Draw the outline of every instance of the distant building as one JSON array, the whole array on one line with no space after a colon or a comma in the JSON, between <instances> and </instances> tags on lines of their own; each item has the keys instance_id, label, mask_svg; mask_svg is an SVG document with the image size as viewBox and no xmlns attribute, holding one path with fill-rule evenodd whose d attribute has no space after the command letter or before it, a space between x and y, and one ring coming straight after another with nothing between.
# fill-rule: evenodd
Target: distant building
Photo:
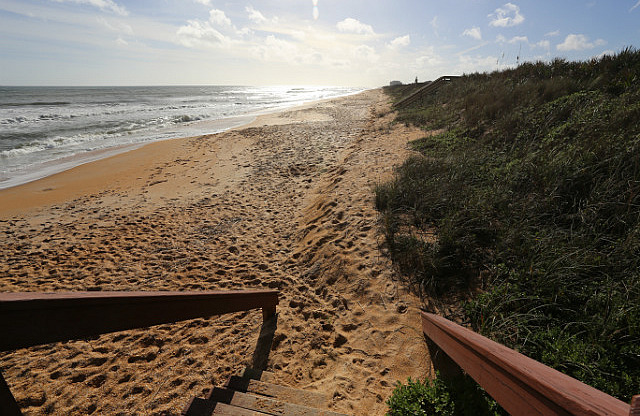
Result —
<instances>
[{"instance_id":1,"label":"distant building","mask_svg":"<svg viewBox=\"0 0 640 416\"><path fill-rule=\"evenodd\" d=\"M399 86L404 84L400 81L395 81L395 80L390 82L390 86Z\"/></svg>"}]
</instances>

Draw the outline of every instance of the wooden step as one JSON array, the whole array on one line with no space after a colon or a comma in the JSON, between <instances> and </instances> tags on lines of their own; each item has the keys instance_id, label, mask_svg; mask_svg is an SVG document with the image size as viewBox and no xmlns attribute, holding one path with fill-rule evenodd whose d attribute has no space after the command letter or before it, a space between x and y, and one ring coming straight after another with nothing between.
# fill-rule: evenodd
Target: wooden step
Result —
<instances>
[{"instance_id":1,"label":"wooden step","mask_svg":"<svg viewBox=\"0 0 640 416\"><path fill-rule=\"evenodd\" d=\"M195 397L191 401L188 406L186 411L182 413L185 416L209 416L213 415L222 416L270 416L264 413L230 405L219 402L213 402L209 400Z\"/></svg>"},{"instance_id":2,"label":"wooden step","mask_svg":"<svg viewBox=\"0 0 640 416\"><path fill-rule=\"evenodd\" d=\"M260 370L247 367L240 372L236 375L240 377L251 379L258 380L269 383L276 383L276 377L274 373L267 371Z\"/></svg>"},{"instance_id":3,"label":"wooden step","mask_svg":"<svg viewBox=\"0 0 640 416\"><path fill-rule=\"evenodd\" d=\"M237 391L250 393L269 397L290 403L295 404L322 409L326 409L329 403L329 399L323 394L316 392L302 390L248 378L236 376L231 376L225 385L226 388Z\"/></svg>"},{"instance_id":4,"label":"wooden step","mask_svg":"<svg viewBox=\"0 0 640 416\"><path fill-rule=\"evenodd\" d=\"M339 413L328 410L288 403L284 401L264 396L260 396L249 393L245 393L223 388L214 388L207 399L213 402L220 402L246 409L265 413L270 415L279 416L346 416Z\"/></svg>"},{"instance_id":5,"label":"wooden step","mask_svg":"<svg viewBox=\"0 0 640 416\"><path fill-rule=\"evenodd\" d=\"M209 416L213 415L224 416L346 416L326 409L331 400L326 396L317 392L310 392L274 383L276 376L270 372L249 368L245 368L234 376L231 376L223 388L214 388L206 399L200 398L193 398L186 407L182 414L184 416Z\"/></svg>"}]
</instances>

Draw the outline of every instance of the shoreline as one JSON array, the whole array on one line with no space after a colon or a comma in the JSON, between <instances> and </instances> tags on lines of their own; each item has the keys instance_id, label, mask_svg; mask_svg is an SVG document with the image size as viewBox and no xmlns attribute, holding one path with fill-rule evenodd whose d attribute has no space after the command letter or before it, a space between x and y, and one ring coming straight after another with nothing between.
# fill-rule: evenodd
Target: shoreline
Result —
<instances>
[{"instance_id":1,"label":"shoreline","mask_svg":"<svg viewBox=\"0 0 640 416\"><path fill-rule=\"evenodd\" d=\"M367 90L363 90L335 97L281 106L276 105L263 109L221 118L195 121L179 128L182 132L173 137L160 138L125 144L117 145L79 153L40 163L15 175L4 179L0 178L0 191L33 182L74 168L78 166L131 151L152 143L221 133L249 125L258 118L269 114L276 113L306 106L321 102L351 96ZM210 131L202 133L204 127Z\"/></svg>"},{"instance_id":2,"label":"shoreline","mask_svg":"<svg viewBox=\"0 0 640 416\"><path fill-rule=\"evenodd\" d=\"M48 178L0 192L0 200L5 201L11 191L20 202L0 210L0 291L169 290L219 290L266 288L279 289L278 325L268 362L268 370L274 372L279 383L326 394L334 411L359 415L385 414L386 402L397 380L426 377L432 370L420 326L420 300L405 291L381 245L372 187L392 174L394 165L402 162L408 154L407 142L423 135L422 131L394 124L387 98L380 89L266 115L245 127L218 134L157 142L123 154L84 165ZM103 335L96 339L65 342L0 354L0 368L17 401L24 403L24 414L129 414L178 415L192 396L204 397L213 385L221 385L228 376L249 364L259 335L260 311L251 311Z\"/></svg>"},{"instance_id":3,"label":"shoreline","mask_svg":"<svg viewBox=\"0 0 640 416\"><path fill-rule=\"evenodd\" d=\"M211 120L202 122L211 125L215 128L218 123L227 125L226 120L238 120L232 126L216 132L202 135L179 137L122 146L118 149L112 148L89 152L93 154L102 154L97 157L65 168L42 177L8 187L0 189L0 218L11 216L34 208L63 202L71 198L75 198L105 186L114 181L119 184L133 173L131 166L146 166L162 158L162 153L173 154L176 150L176 142L219 135L226 132L255 127L295 122L289 118L282 119L279 115L305 110L320 104L353 96L361 93L350 94L336 98L328 98L281 109L267 109L247 115L235 116L225 119ZM310 119L306 116L297 122L303 122Z\"/></svg>"}]
</instances>

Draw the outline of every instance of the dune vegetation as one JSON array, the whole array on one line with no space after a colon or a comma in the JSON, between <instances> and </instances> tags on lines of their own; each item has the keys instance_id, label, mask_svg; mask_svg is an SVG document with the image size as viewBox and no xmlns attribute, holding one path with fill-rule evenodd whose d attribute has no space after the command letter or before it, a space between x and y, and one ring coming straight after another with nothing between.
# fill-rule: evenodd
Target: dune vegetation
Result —
<instances>
[{"instance_id":1,"label":"dune vegetation","mask_svg":"<svg viewBox=\"0 0 640 416\"><path fill-rule=\"evenodd\" d=\"M550 62L525 63L511 70L463 76L398 112L396 122L418 125L425 130L425 137L410 144L417 153L397 168L393 179L376 187L376 204L382 216L386 243L396 267L401 271L410 287L434 305L455 304L462 320L480 333L626 402L640 391L640 51L630 47L614 55L578 62L556 59ZM411 91L415 85L385 88L395 101Z\"/></svg>"}]
</instances>

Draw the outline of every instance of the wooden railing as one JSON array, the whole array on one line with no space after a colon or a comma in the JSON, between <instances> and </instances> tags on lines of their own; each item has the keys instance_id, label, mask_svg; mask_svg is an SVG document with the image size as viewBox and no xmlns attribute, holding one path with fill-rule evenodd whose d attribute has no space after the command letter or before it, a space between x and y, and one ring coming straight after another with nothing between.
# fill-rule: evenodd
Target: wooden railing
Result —
<instances>
[{"instance_id":1,"label":"wooden railing","mask_svg":"<svg viewBox=\"0 0 640 416\"><path fill-rule=\"evenodd\" d=\"M242 290L238 291L163 292L124 292L4 293L0 293L0 351L6 351L54 342L90 337L106 333L234 312L262 308L264 321L275 315L278 301L278 290ZM0 373L0 415L21 415L19 408L4 379Z\"/></svg>"},{"instance_id":2,"label":"wooden railing","mask_svg":"<svg viewBox=\"0 0 640 416\"><path fill-rule=\"evenodd\" d=\"M432 92L455 79L460 78L459 76L442 76L437 79L423 86L406 96L401 99L393 105L396 108L401 108L414 102L419 99L424 95L428 93Z\"/></svg>"},{"instance_id":3,"label":"wooden railing","mask_svg":"<svg viewBox=\"0 0 640 416\"><path fill-rule=\"evenodd\" d=\"M606 415L627 416L640 414L640 396L634 396L631 406L619 400L530 358L437 315L422 312L422 325L424 334L441 351L430 351L433 358L442 351L452 360L481 386L508 412L515 415Z\"/></svg>"}]
</instances>

